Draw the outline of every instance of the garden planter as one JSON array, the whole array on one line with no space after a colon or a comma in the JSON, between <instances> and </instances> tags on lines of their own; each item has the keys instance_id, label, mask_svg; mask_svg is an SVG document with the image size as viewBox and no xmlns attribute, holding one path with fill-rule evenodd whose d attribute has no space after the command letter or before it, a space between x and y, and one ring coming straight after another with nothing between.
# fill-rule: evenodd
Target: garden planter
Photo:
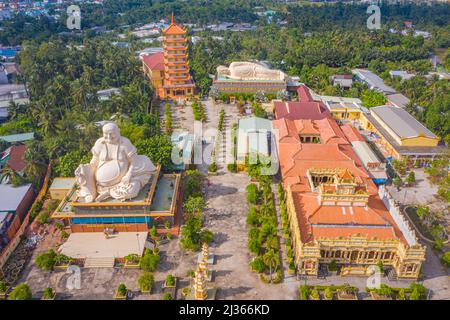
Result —
<instances>
[{"instance_id":1,"label":"garden planter","mask_svg":"<svg viewBox=\"0 0 450 320\"><path fill-rule=\"evenodd\" d=\"M383 295L380 295L374 292L370 292L370 294L373 300L393 300L392 297L387 296Z\"/></svg>"},{"instance_id":2,"label":"garden planter","mask_svg":"<svg viewBox=\"0 0 450 320\"><path fill-rule=\"evenodd\" d=\"M41 300L55 300L56 296L56 294L55 292L51 298L45 298L43 296Z\"/></svg>"},{"instance_id":3,"label":"garden planter","mask_svg":"<svg viewBox=\"0 0 450 320\"><path fill-rule=\"evenodd\" d=\"M354 293L345 293L347 292L338 291L337 296L339 301L340 300L358 300L358 298L356 294Z\"/></svg>"},{"instance_id":4,"label":"garden planter","mask_svg":"<svg viewBox=\"0 0 450 320\"><path fill-rule=\"evenodd\" d=\"M125 295L123 295L123 296L119 294L118 290L116 290L114 295L114 299L119 300L126 300L128 292L128 291L127 289Z\"/></svg>"},{"instance_id":5,"label":"garden planter","mask_svg":"<svg viewBox=\"0 0 450 320\"><path fill-rule=\"evenodd\" d=\"M125 260L124 266L122 267L126 268L133 269L138 269L140 267L140 263L138 262Z\"/></svg>"},{"instance_id":6,"label":"garden planter","mask_svg":"<svg viewBox=\"0 0 450 320\"><path fill-rule=\"evenodd\" d=\"M7 296L7 293L5 292L0 292L0 300L5 300Z\"/></svg>"},{"instance_id":7,"label":"garden planter","mask_svg":"<svg viewBox=\"0 0 450 320\"><path fill-rule=\"evenodd\" d=\"M177 278L175 278L175 283L172 285L167 285L167 284L165 281L164 284L163 288L169 288L167 289L172 288L176 288L177 282Z\"/></svg>"},{"instance_id":8,"label":"garden planter","mask_svg":"<svg viewBox=\"0 0 450 320\"><path fill-rule=\"evenodd\" d=\"M59 263L58 265L58 263L54 265L54 269L59 270L67 270L70 265L70 263Z\"/></svg>"},{"instance_id":9,"label":"garden planter","mask_svg":"<svg viewBox=\"0 0 450 320\"><path fill-rule=\"evenodd\" d=\"M140 290L142 294L151 294L152 287L151 287L147 290L141 290L143 289Z\"/></svg>"}]
</instances>

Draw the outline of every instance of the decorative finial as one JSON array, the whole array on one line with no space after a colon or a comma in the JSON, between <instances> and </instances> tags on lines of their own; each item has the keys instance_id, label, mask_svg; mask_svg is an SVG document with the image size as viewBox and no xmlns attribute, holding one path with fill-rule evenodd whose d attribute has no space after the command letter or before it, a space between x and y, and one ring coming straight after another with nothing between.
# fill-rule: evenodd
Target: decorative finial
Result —
<instances>
[{"instance_id":1,"label":"decorative finial","mask_svg":"<svg viewBox=\"0 0 450 320\"><path fill-rule=\"evenodd\" d=\"M175 25L174 14L172 10L171 22L172 26L174 23Z\"/></svg>"}]
</instances>

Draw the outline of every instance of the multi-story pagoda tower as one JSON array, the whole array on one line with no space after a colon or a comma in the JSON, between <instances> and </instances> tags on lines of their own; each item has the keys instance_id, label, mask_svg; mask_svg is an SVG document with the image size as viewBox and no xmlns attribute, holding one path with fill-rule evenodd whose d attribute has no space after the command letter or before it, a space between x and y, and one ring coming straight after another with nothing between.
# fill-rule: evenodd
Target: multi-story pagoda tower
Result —
<instances>
[{"instance_id":1,"label":"multi-story pagoda tower","mask_svg":"<svg viewBox=\"0 0 450 320\"><path fill-rule=\"evenodd\" d=\"M193 287L194 291L194 296L196 300L206 300L208 296L207 284L207 280L205 277L204 271L199 267L197 267L195 274Z\"/></svg>"},{"instance_id":2,"label":"multi-story pagoda tower","mask_svg":"<svg viewBox=\"0 0 450 320\"><path fill-rule=\"evenodd\" d=\"M189 71L190 71L188 59L188 41L186 37L187 32L186 29L176 23L172 13L171 25L162 31L163 37L163 50L164 76L163 87L159 94L162 99L184 99L195 94L195 85L190 75Z\"/></svg>"}]
</instances>

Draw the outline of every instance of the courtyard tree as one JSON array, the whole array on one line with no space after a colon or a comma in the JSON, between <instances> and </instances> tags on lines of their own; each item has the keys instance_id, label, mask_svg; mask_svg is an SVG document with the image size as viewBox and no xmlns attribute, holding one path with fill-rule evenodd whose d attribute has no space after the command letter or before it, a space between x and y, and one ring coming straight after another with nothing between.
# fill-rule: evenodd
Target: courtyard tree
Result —
<instances>
[{"instance_id":1,"label":"courtyard tree","mask_svg":"<svg viewBox=\"0 0 450 320\"><path fill-rule=\"evenodd\" d=\"M138 284L140 288L141 292L150 292L154 284L154 278L153 274L148 272L144 272L139 278L138 280Z\"/></svg>"},{"instance_id":2,"label":"courtyard tree","mask_svg":"<svg viewBox=\"0 0 450 320\"><path fill-rule=\"evenodd\" d=\"M264 253L263 258L264 263L269 267L270 282L272 282L272 273L275 272L276 272L276 268L277 268L280 262L279 259L278 254L275 250L271 249Z\"/></svg>"},{"instance_id":3,"label":"courtyard tree","mask_svg":"<svg viewBox=\"0 0 450 320\"><path fill-rule=\"evenodd\" d=\"M77 149L79 150L74 150L70 151L61 157L59 158L58 162L55 167L55 171L59 176L64 177L72 177L76 168L81 164L85 163L89 163L90 159L90 155L82 149Z\"/></svg>"},{"instance_id":4,"label":"courtyard tree","mask_svg":"<svg viewBox=\"0 0 450 320\"><path fill-rule=\"evenodd\" d=\"M255 204L258 202L259 196L259 192L258 188L256 184L250 184L246 187L247 195L247 201L251 204Z\"/></svg>"},{"instance_id":5,"label":"courtyard tree","mask_svg":"<svg viewBox=\"0 0 450 320\"><path fill-rule=\"evenodd\" d=\"M32 294L31 290L27 284L26 283L22 283L18 285L13 289L8 298L8 300L31 300L32 298Z\"/></svg>"},{"instance_id":6,"label":"courtyard tree","mask_svg":"<svg viewBox=\"0 0 450 320\"><path fill-rule=\"evenodd\" d=\"M198 170L187 170L185 173L184 182L183 180L184 195L184 199L188 199L191 196L195 196L202 195L201 190L201 188L203 176Z\"/></svg>"},{"instance_id":7,"label":"courtyard tree","mask_svg":"<svg viewBox=\"0 0 450 320\"><path fill-rule=\"evenodd\" d=\"M206 209L207 205L206 201L204 200L203 196L192 196L187 199L187 200L183 205L184 212L185 214L185 219L187 220L192 217L197 217L201 216L201 213Z\"/></svg>"},{"instance_id":8,"label":"courtyard tree","mask_svg":"<svg viewBox=\"0 0 450 320\"><path fill-rule=\"evenodd\" d=\"M383 93L372 90L363 90L361 94L361 99L363 106L369 108L386 104L387 100Z\"/></svg>"},{"instance_id":9,"label":"courtyard tree","mask_svg":"<svg viewBox=\"0 0 450 320\"><path fill-rule=\"evenodd\" d=\"M449 251L445 253L444 253L441 258L441 261L445 266L450 267L450 251Z\"/></svg>"},{"instance_id":10,"label":"courtyard tree","mask_svg":"<svg viewBox=\"0 0 450 320\"><path fill-rule=\"evenodd\" d=\"M37 256L37 257L35 261L36 265L41 269L45 271L52 271L56 262L55 259L57 255L55 251L52 249L49 250Z\"/></svg>"},{"instance_id":11,"label":"courtyard tree","mask_svg":"<svg viewBox=\"0 0 450 320\"><path fill-rule=\"evenodd\" d=\"M136 147L138 151L138 154L147 155L154 164L160 164L165 169L169 170L172 166L171 156L172 154L172 143L169 137L161 135L156 135L149 138L141 140L136 143Z\"/></svg>"},{"instance_id":12,"label":"courtyard tree","mask_svg":"<svg viewBox=\"0 0 450 320\"><path fill-rule=\"evenodd\" d=\"M148 248L146 248L143 256L140 260L140 268L144 271L152 272L156 270L159 262L160 261L160 257L158 252L153 251Z\"/></svg>"},{"instance_id":13,"label":"courtyard tree","mask_svg":"<svg viewBox=\"0 0 450 320\"><path fill-rule=\"evenodd\" d=\"M209 243L213 241L214 237L213 233L206 229L202 229L202 222L200 218L190 218L182 228L181 233L180 242L183 248L187 250L198 251L200 247L203 242Z\"/></svg>"},{"instance_id":14,"label":"courtyard tree","mask_svg":"<svg viewBox=\"0 0 450 320\"><path fill-rule=\"evenodd\" d=\"M402 183L402 180L397 176L395 177L394 177L393 181L392 181L394 185L395 187L396 185L397 190L400 190L400 187Z\"/></svg>"},{"instance_id":15,"label":"courtyard tree","mask_svg":"<svg viewBox=\"0 0 450 320\"><path fill-rule=\"evenodd\" d=\"M405 159L395 159L393 160L392 161L392 166L397 173L402 176L405 175L407 167L407 163Z\"/></svg>"},{"instance_id":16,"label":"courtyard tree","mask_svg":"<svg viewBox=\"0 0 450 320\"><path fill-rule=\"evenodd\" d=\"M416 172L412 171L407 175L405 182L406 182L408 186L413 185L416 181L415 173Z\"/></svg>"}]
</instances>

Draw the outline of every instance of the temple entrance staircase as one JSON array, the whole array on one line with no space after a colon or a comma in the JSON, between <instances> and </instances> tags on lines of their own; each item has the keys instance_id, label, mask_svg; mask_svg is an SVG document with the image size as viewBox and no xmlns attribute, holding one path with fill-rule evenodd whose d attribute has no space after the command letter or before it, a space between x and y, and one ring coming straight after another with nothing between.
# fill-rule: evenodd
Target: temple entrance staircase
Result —
<instances>
[{"instance_id":1,"label":"temple entrance staircase","mask_svg":"<svg viewBox=\"0 0 450 320\"><path fill-rule=\"evenodd\" d=\"M113 268L115 264L115 258L111 257L103 258L88 258L90 257L86 258L84 264L84 268Z\"/></svg>"}]
</instances>

